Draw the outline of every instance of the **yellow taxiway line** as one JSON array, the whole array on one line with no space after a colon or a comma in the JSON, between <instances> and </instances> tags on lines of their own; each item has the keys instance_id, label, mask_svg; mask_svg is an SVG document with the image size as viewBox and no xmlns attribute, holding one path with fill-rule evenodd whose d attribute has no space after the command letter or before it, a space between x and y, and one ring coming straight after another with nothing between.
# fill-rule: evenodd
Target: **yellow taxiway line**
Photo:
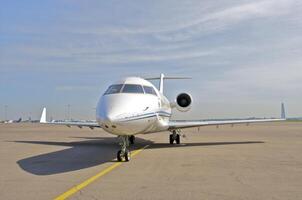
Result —
<instances>
[{"instance_id":1,"label":"yellow taxiway line","mask_svg":"<svg viewBox=\"0 0 302 200\"><path fill-rule=\"evenodd\" d=\"M64 200L68 198L82 189L86 187L95 181L113 170L119 166L123 164L123 162L118 162L108 167L101 171L97 174L93 176L81 183L73 187L67 191L55 198L53 199L56 200ZM147 145L142 148L134 151L131 154L132 158L133 157L138 154L149 146L150 145Z\"/></svg>"}]
</instances>

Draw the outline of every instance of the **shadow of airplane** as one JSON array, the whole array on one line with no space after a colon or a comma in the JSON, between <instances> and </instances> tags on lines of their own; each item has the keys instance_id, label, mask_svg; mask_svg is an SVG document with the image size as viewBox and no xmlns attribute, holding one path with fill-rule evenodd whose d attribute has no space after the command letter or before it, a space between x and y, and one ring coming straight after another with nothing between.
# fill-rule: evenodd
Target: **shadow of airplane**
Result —
<instances>
[{"instance_id":1,"label":"shadow of airplane","mask_svg":"<svg viewBox=\"0 0 302 200\"><path fill-rule=\"evenodd\" d=\"M65 149L53 152L30 157L17 161L17 164L24 170L29 173L42 176L45 175L50 175L74 171L92 167L105 163L112 162L116 157L116 152L120 149L117 143L116 137L112 138L106 137L85 137L84 139L89 139L89 140L73 142L62 142L40 141L14 141L12 142L21 143L60 146L70 147ZM174 145L163 143L155 143L149 140L145 140L141 138L136 138L136 144L130 147L131 150L139 149L146 145L150 145L147 149L170 148L176 148L198 146L206 146L227 145L250 144L265 143L261 141L250 141L228 142L185 143L178 145Z\"/></svg>"}]
</instances>

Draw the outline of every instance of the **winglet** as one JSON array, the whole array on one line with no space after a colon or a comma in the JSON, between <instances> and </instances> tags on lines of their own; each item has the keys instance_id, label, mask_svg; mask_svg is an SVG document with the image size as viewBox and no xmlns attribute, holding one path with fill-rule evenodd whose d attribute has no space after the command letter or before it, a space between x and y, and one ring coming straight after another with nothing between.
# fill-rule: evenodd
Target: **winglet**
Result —
<instances>
[{"instance_id":1,"label":"winglet","mask_svg":"<svg viewBox=\"0 0 302 200\"><path fill-rule=\"evenodd\" d=\"M47 123L46 118L46 109L44 106L40 120L40 123Z\"/></svg>"},{"instance_id":2,"label":"winglet","mask_svg":"<svg viewBox=\"0 0 302 200\"><path fill-rule=\"evenodd\" d=\"M281 106L281 119L286 119L286 115L284 103L282 103Z\"/></svg>"}]
</instances>

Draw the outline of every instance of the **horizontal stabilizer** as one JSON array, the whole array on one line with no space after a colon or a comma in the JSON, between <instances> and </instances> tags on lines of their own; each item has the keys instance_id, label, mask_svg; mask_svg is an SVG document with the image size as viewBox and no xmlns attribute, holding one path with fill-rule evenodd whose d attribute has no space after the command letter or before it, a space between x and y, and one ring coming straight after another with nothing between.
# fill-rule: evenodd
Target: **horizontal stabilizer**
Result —
<instances>
[{"instance_id":1,"label":"horizontal stabilizer","mask_svg":"<svg viewBox=\"0 0 302 200\"><path fill-rule=\"evenodd\" d=\"M193 79L190 77L182 77L178 76L180 77L174 76L164 76L163 79L177 80L188 79ZM160 77L147 77L149 78L145 78L145 80L159 80L162 78Z\"/></svg>"},{"instance_id":2,"label":"horizontal stabilizer","mask_svg":"<svg viewBox=\"0 0 302 200\"><path fill-rule=\"evenodd\" d=\"M163 95L164 85L164 81L165 79L174 80L187 79L191 79L191 77L187 77L173 76L166 76L163 74L162 74L158 77L149 77L144 79L147 80L160 80L159 87L160 94L161 92Z\"/></svg>"}]
</instances>

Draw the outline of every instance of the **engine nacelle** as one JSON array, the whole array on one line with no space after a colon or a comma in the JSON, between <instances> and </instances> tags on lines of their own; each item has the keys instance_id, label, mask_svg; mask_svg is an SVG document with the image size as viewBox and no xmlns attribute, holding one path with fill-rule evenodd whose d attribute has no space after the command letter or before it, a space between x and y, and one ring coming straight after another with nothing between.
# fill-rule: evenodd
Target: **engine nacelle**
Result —
<instances>
[{"instance_id":1,"label":"engine nacelle","mask_svg":"<svg viewBox=\"0 0 302 200\"><path fill-rule=\"evenodd\" d=\"M190 110L193 100L190 94L184 93L179 94L176 98L176 106L177 110L181 111L182 112L186 112Z\"/></svg>"}]
</instances>

